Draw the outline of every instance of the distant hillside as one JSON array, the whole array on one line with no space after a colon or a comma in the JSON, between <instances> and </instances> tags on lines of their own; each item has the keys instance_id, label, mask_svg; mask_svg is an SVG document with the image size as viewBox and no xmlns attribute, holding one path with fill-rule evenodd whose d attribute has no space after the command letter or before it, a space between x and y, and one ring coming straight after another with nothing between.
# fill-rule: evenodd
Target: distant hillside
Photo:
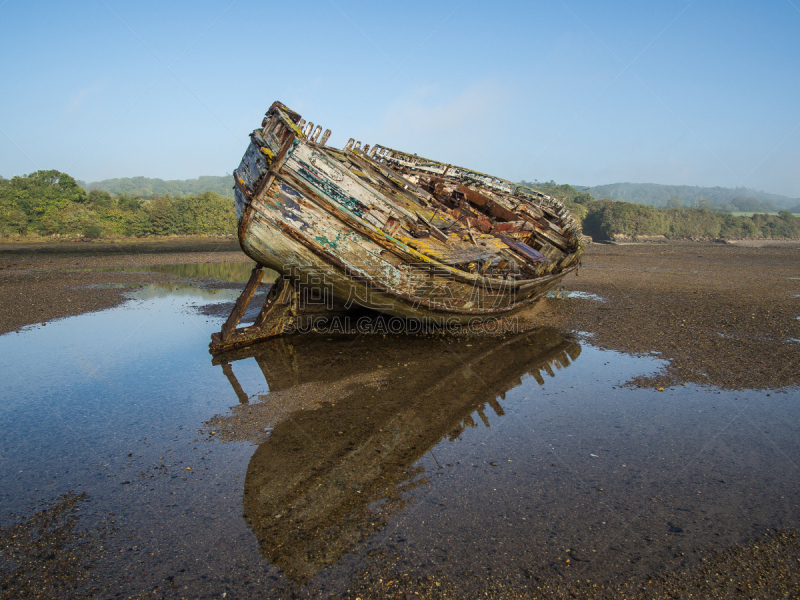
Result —
<instances>
[{"instance_id":1,"label":"distant hillside","mask_svg":"<svg viewBox=\"0 0 800 600\"><path fill-rule=\"evenodd\" d=\"M229 198L233 198L233 178L229 176L202 176L195 179L181 180L164 180L156 178L140 177L109 179L97 182L88 183L80 181L76 182L87 191L96 190L105 191L114 195L123 194L139 198L151 198L157 196L185 196L194 195L204 192L213 192Z\"/></svg>"},{"instance_id":2,"label":"distant hillside","mask_svg":"<svg viewBox=\"0 0 800 600\"><path fill-rule=\"evenodd\" d=\"M673 208L688 207L706 208L726 212L754 212L759 211L770 212L793 208L800 205L800 199L794 198L743 188L704 187L694 186L678 186L655 184L617 183L578 189L588 191L595 199L608 199L636 203L656 207L669 207Z\"/></svg>"}]
</instances>

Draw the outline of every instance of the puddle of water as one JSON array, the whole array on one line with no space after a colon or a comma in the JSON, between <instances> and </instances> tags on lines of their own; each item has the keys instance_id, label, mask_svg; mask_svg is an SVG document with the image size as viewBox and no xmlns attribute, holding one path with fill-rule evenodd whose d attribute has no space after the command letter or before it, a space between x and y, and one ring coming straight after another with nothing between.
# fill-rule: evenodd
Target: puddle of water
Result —
<instances>
[{"instance_id":1,"label":"puddle of water","mask_svg":"<svg viewBox=\"0 0 800 600\"><path fill-rule=\"evenodd\" d=\"M570 293L570 297L582 299L586 299L601 302L606 302L606 299L598 295L586 292L578 291L574 291Z\"/></svg>"},{"instance_id":2,"label":"puddle of water","mask_svg":"<svg viewBox=\"0 0 800 600\"><path fill-rule=\"evenodd\" d=\"M499 338L297 335L213 358L206 352L210 335L223 321L198 314L196 306L236 298L234 290L203 290L175 285L145 287L119 308L57 321L45 327L0 336L0 518L4 522L66 492L88 493L82 522L113 520L118 532L106 540L105 574L111 592L130 595L153 591L168 597L228 594L239 598L344 593L381 555L419 576L435 575L463 582L465 595L488 574L523 590L531 581L525 573L546 576L560 557L573 556L581 577L600 581L625 573L655 573L677 553L726 545L759 535L768 527L798 526L799 471L785 466L800 461L800 410L796 388L785 393L727 392L690 386L659 391L619 387L634 376L655 374L665 363L656 357L633 357L599 349L551 328ZM113 579L126 571L140 573L134 578Z\"/></svg>"},{"instance_id":3,"label":"puddle of water","mask_svg":"<svg viewBox=\"0 0 800 600\"><path fill-rule=\"evenodd\" d=\"M591 293L579 291L551 291L546 294L546 297L562 299L567 298L573 298L591 300L601 302L606 302L606 299L598 295Z\"/></svg>"},{"instance_id":4,"label":"puddle of water","mask_svg":"<svg viewBox=\"0 0 800 600\"><path fill-rule=\"evenodd\" d=\"M139 288L142 284L132 283L99 283L97 284L90 284L83 286L78 286L78 289L132 289Z\"/></svg>"},{"instance_id":5,"label":"puddle of water","mask_svg":"<svg viewBox=\"0 0 800 600\"><path fill-rule=\"evenodd\" d=\"M165 273L183 278L212 278L223 282L238 283L247 282L255 263L251 261L244 262L162 265L145 266L124 269L125 271ZM277 272L266 268L263 282L272 282L277 276Z\"/></svg>"},{"instance_id":6,"label":"puddle of water","mask_svg":"<svg viewBox=\"0 0 800 600\"><path fill-rule=\"evenodd\" d=\"M158 298L184 298L198 301L194 306L201 304L205 301L224 302L234 302L238 297L241 290L233 289L218 289L197 287L187 283L175 282L168 282L139 286L127 295L133 299L143 301Z\"/></svg>"},{"instance_id":7,"label":"puddle of water","mask_svg":"<svg viewBox=\"0 0 800 600\"><path fill-rule=\"evenodd\" d=\"M175 296L198 297L204 299L214 299L220 302L234 300L239 296L239 290L216 289L209 289L199 288L187 283L165 282L152 284L124 283L112 283L92 284L81 287L85 289L128 289L132 291L127 295L133 298L141 300L160 297Z\"/></svg>"}]
</instances>

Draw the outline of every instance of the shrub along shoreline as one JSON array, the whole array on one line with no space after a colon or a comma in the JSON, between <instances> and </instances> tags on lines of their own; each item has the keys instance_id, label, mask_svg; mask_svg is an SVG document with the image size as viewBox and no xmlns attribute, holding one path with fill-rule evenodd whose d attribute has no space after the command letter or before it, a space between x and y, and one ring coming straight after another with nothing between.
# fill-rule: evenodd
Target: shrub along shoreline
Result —
<instances>
[{"instance_id":1,"label":"shrub along shoreline","mask_svg":"<svg viewBox=\"0 0 800 600\"><path fill-rule=\"evenodd\" d=\"M800 218L789 211L782 211L776 215L755 214L750 217L709 211L704 209L658 209L643 205L609 200L594 200L587 204L568 203L566 207L581 220L584 232L595 240L612 240L619 237L634 238L656 236L677 239L800 239Z\"/></svg>"},{"instance_id":2,"label":"shrub along shoreline","mask_svg":"<svg viewBox=\"0 0 800 600\"><path fill-rule=\"evenodd\" d=\"M84 238L118 238L122 237L230 235L236 232L235 206L232 199L210 191L184 196L162 196L139 198L123 194L114 195L98 190L85 191L71 176L51 169L9 179L0 179L0 237L18 236ZM606 199L599 200L568 185L548 184L526 184L565 202L566 206L581 223L585 234L597 241L658 236L680 239L800 239L800 218L789 211L741 216L699 208L656 208L646 205Z\"/></svg>"},{"instance_id":3,"label":"shrub along shoreline","mask_svg":"<svg viewBox=\"0 0 800 600\"><path fill-rule=\"evenodd\" d=\"M30 235L96 238L107 237L134 237L180 235L209 235L230 234L236 232L236 215L234 201L217 193L208 191L186 196L160 196L150 199L137 198L123 194L113 196L106 192L97 190L87 192L69 175L52 170L36 172L26 176L0 180L0 237Z\"/></svg>"},{"instance_id":4,"label":"shrub along shoreline","mask_svg":"<svg viewBox=\"0 0 800 600\"><path fill-rule=\"evenodd\" d=\"M566 206L582 224L584 233L597 241L613 240L622 237L634 239L643 237L660 236L670 239L712 240L717 239L800 239L800 217L786 210L773 214L734 215L730 213L713 211L703 208L657 208L647 205L607 199L597 200L587 193L579 191L568 185L558 185L551 182L540 184L525 182L528 186L564 201Z\"/></svg>"}]
</instances>

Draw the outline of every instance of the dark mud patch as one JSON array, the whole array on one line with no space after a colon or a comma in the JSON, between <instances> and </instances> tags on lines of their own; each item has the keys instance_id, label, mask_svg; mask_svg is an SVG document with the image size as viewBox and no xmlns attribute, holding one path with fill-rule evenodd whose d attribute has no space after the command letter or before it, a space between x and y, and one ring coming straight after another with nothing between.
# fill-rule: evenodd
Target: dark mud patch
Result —
<instances>
[{"instance_id":1,"label":"dark mud patch","mask_svg":"<svg viewBox=\"0 0 800 600\"><path fill-rule=\"evenodd\" d=\"M247 311L243 316L241 323L252 323L264 305L270 284L265 285L261 284L258 290L247 307ZM227 319L233 308L236 302L225 301L214 303L204 304L197 307L197 312L202 315L216 318ZM230 284L230 289L236 289L240 290L243 286L242 284ZM214 286L218 288L221 286Z\"/></svg>"},{"instance_id":2,"label":"dark mud patch","mask_svg":"<svg viewBox=\"0 0 800 600\"><path fill-rule=\"evenodd\" d=\"M79 512L87 500L87 495L68 493L28 517L16 517L14 523L0 529L0 595L4 598L51 598L55 599L92 597L104 591L105 587L98 582L95 571L108 552L103 548L103 539L108 533L104 530L86 530L79 525Z\"/></svg>"},{"instance_id":3,"label":"dark mud patch","mask_svg":"<svg viewBox=\"0 0 800 600\"><path fill-rule=\"evenodd\" d=\"M179 280L189 281L204 287L240 289L243 284L206 277L184 277L174 273L175 269L164 269L163 265L177 266L189 263L198 264L240 263L246 257L242 252L218 251L207 251L207 245L194 246L196 251L170 252L171 244L163 243L144 247L152 249L148 252L124 253L119 248L113 251L101 245L91 253L71 252L56 252L57 248L71 244L51 244L46 248L47 252L38 253L27 247L10 251L0 248L0 315L0 335L30 325L115 307L127 300L126 292L132 288L153 283L164 283ZM160 269L147 270L144 266L161 265ZM202 275L204 269L195 269L191 272ZM214 269L205 269L211 274Z\"/></svg>"},{"instance_id":4,"label":"dark mud patch","mask_svg":"<svg viewBox=\"0 0 800 600\"><path fill-rule=\"evenodd\" d=\"M688 555L676 552L672 564L665 566L665 570L642 577L620 577L615 581L581 577L584 559L568 552L546 569L526 569L515 577L470 578L470 593L464 593L465 581L456 581L445 575L420 575L391 551L376 551L368 559L368 566L362 576L343 597L348 599L389 597L410 598L418 597L452 599L483 597L504 599L527 598L553 599L574 598L605 600L619 599L642 600L674 599L781 598L797 598L800 590L800 534L796 529L771 531L763 537L744 545Z\"/></svg>"},{"instance_id":5,"label":"dark mud patch","mask_svg":"<svg viewBox=\"0 0 800 600\"><path fill-rule=\"evenodd\" d=\"M0 243L0 254L23 257L33 255L59 256L72 255L98 256L103 255L159 254L203 252L224 252L239 251L239 242L234 238L167 237L158 240L148 239L133 239L113 241L104 240L96 241L70 241L10 242Z\"/></svg>"}]
</instances>

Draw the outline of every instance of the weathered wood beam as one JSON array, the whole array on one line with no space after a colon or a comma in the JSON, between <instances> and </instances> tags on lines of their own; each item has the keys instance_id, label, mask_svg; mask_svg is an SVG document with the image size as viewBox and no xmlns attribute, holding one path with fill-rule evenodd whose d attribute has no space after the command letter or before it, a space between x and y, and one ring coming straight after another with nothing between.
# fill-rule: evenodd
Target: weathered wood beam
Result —
<instances>
[{"instance_id":1,"label":"weathered wood beam","mask_svg":"<svg viewBox=\"0 0 800 600\"><path fill-rule=\"evenodd\" d=\"M264 275L263 268L261 265L256 265L251 272L250 278L244 289L237 300L228 318L222 328L220 334L221 341L224 343L238 324L243 316Z\"/></svg>"},{"instance_id":2,"label":"weathered wood beam","mask_svg":"<svg viewBox=\"0 0 800 600\"><path fill-rule=\"evenodd\" d=\"M298 314L298 299L290 280L284 276L280 276L273 284L262 309L253 325L232 330L225 336L221 333L213 333L210 350L214 355L225 351L251 345L282 334ZM232 316L238 311L235 305ZM246 295L243 290L240 300Z\"/></svg>"},{"instance_id":3,"label":"weathered wood beam","mask_svg":"<svg viewBox=\"0 0 800 600\"><path fill-rule=\"evenodd\" d=\"M290 318L296 317L298 310L298 300L292 282L287 277L281 276L273 285L262 309L255 321L253 327L258 329L263 337L270 337L282 334Z\"/></svg>"}]
</instances>

